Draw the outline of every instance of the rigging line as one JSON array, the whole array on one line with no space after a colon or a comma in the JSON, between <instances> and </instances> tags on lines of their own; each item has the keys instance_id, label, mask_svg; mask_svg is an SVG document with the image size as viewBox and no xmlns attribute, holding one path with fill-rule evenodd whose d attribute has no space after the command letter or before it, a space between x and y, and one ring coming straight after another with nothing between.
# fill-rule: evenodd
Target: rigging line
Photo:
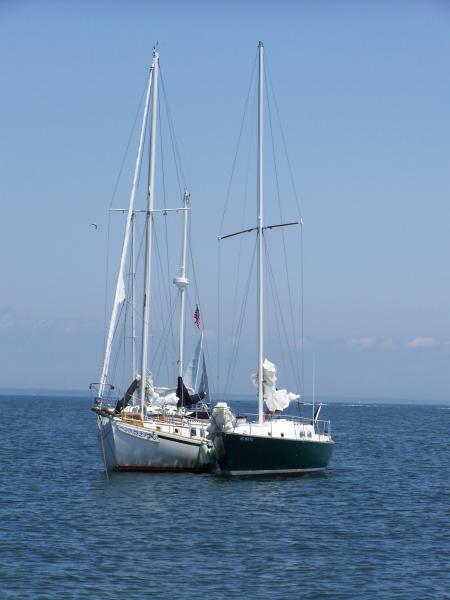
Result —
<instances>
[{"instance_id":1,"label":"rigging line","mask_svg":"<svg viewBox=\"0 0 450 600\"><path fill-rule=\"evenodd\" d=\"M280 331L282 330L285 340L288 340L287 330L279 297L274 272L270 263L270 258L266 247L266 255L268 266L269 277L272 279L275 304L278 308L281 326ZM297 389L300 391L301 389L299 366L297 367L292 351L292 347L290 343L285 342L284 346L287 350L289 361Z\"/></svg>"},{"instance_id":2,"label":"rigging line","mask_svg":"<svg viewBox=\"0 0 450 600\"><path fill-rule=\"evenodd\" d=\"M249 88L248 88L246 100L244 106L244 110L241 122L236 149L233 161L225 200L225 204L222 215L220 223L219 231L219 235L221 235L223 228L224 221L231 193L231 188L235 170L242 135L245 121L249 104L249 100L255 74L257 60L258 56L258 51L256 53L251 73Z\"/></svg>"},{"instance_id":3,"label":"rigging line","mask_svg":"<svg viewBox=\"0 0 450 600\"><path fill-rule=\"evenodd\" d=\"M145 245L145 227L144 227L141 233L140 241L138 245L136 257L136 266L140 263ZM137 226L137 222L135 219L135 223ZM137 268L136 270L136 275L137 273Z\"/></svg>"},{"instance_id":4,"label":"rigging line","mask_svg":"<svg viewBox=\"0 0 450 600\"><path fill-rule=\"evenodd\" d=\"M292 339L297 367L297 373L300 369L300 362L298 350L296 342L297 336L294 314L291 285L289 276L285 233L284 228L281 228L285 272L288 292L289 304L292 327ZM267 93L267 101L269 121L269 128L271 139L272 150L276 187L278 205L281 223L283 223L283 217L281 203L279 180L278 171L278 166L276 157L272 121L271 107L270 102L270 95Z\"/></svg>"},{"instance_id":5,"label":"rigging line","mask_svg":"<svg viewBox=\"0 0 450 600\"><path fill-rule=\"evenodd\" d=\"M252 271L253 271L254 260L256 253L256 244L255 249L251 266L249 272L248 284L245 291L245 296L237 331L236 330L235 343L232 349L232 356L231 358L227 376L225 390L228 393L231 387L231 382L234 378L235 369L236 367L239 349L240 342L244 320L246 312L247 303L248 299L251 280Z\"/></svg>"},{"instance_id":6,"label":"rigging line","mask_svg":"<svg viewBox=\"0 0 450 600\"><path fill-rule=\"evenodd\" d=\"M159 375L167 346L167 337L165 334L169 324L173 319L174 314L176 306L173 302L172 308L172 312L168 314L167 318L163 325L159 341L155 349L154 353L155 365L156 363L156 359L159 359L159 363L155 369L155 382ZM169 382L171 377L168 377Z\"/></svg>"},{"instance_id":7,"label":"rigging line","mask_svg":"<svg viewBox=\"0 0 450 600\"><path fill-rule=\"evenodd\" d=\"M163 140L162 130L163 126L163 120L161 116L161 111L160 107L158 112L159 122L160 145L161 161L162 178L163 186L163 207L167 208L166 188L165 169L164 153ZM170 281L171 277L171 273L170 256L169 249L168 232L167 215L163 215L164 219L165 241L166 258L167 276L167 281ZM172 297L169 292L169 313L171 310L171 305ZM160 103L160 96L157 101ZM172 338L173 336L173 328L172 330Z\"/></svg>"},{"instance_id":8,"label":"rigging line","mask_svg":"<svg viewBox=\"0 0 450 600\"><path fill-rule=\"evenodd\" d=\"M276 282L274 280L273 275L270 270L268 280L271 293L274 310L271 314L275 315L276 332L279 344L280 350L280 354L282 362L282 366L287 364L285 350L284 348L285 346L282 341L281 332L282 328L280 322L280 318L281 308L278 306L276 298L275 293ZM268 319L269 324L273 334L273 321L270 319ZM267 247L265 244L265 253L267 259Z\"/></svg>"},{"instance_id":9,"label":"rigging line","mask_svg":"<svg viewBox=\"0 0 450 600\"><path fill-rule=\"evenodd\" d=\"M119 312L114 330L112 338L113 340L116 338L116 334L118 330L121 318L124 308L124 303L122 303L120 307ZM110 372L111 374L110 381L114 379L115 377L116 371L115 366ZM118 357L116 360L116 366L117 368ZM120 349L120 344L119 347ZM118 350L117 353L118 355Z\"/></svg>"},{"instance_id":10,"label":"rigging line","mask_svg":"<svg viewBox=\"0 0 450 600\"><path fill-rule=\"evenodd\" d=\"M197 273L195 266L193 247L191 243L192 238L191 231L191 221L189 221L189 233L188 237L189 251L189 255L192 275L194 286L194 290L199 308L201 315L201 330L204 334L203 341L203 350L207 364L212 365L213 363L211 358L212 354L210 351L209 338L207 334L207 325L208 321L205 316L205 312L203 309L203 303L200 294Z\"/></svg>"},{"instance_id":11,"label":"rigging line","mask_svg":"<svg viewBox=\"0 0 450 600\"><path fill-rule=\"evenodd\" d=\"M267 265L268 263L268 269L269 277L273 283L273 293L274 297L275 305L278 309L280 319L281 327L285 340L289 340L288 339L287 331L283 315L281 304L278 293L277 288L275 276L273 271L267 246L265 246ZM284 345L287 347L288 356L291 367L295 380L295 384L299 390L301 389L299 373L299 366L297 369L292 353L289 343Z\"/></svg>"},{"instance_id":12,"label":"rigging line","mask_svg":"<svg viewBox=\"0 0 450 600\"><path fill-rule=\"evenodd\" d=\"M187 183L183 167L183 162L181 158L181 154L177 138L175 132L174 119L173 119L166 91L164 79L162 79L162 84L165 102L167 118L169 123L173 138L174 148L174 159L178 161L178 167L181 173L181 186L186 189Z\"/></svg>"},{"instance_id":13,"label":"rigging line","mask_svg":"<svg viewBox=\"0 0 450 600\"><path fill-rule=\"evenodd\" d=\"M181 159L181 156L175 132L173 120L168 100L163 76L160 69L160 78L166 110L166 116L169 127L169 132L172 144L172 151L173 149L175 167L177 175L177 179L180 195L182 195L182 188L186 188L186 180ZM180 176L180 171L181 173L181 179Z\"/></svg>"},{"instance_id":14,"label":"rigging line","mask_svg":"<svg viewBox=\"0 0 450 600\"><path fill-rule=\"evenodd\" d=\"M236 320L237 307L238 291L240 283L241 273L241 262L243 241L243 236L240 236L239 241L236 269L237 270L236 279L236 284L233 306L232 327L231 329L233 332ZM249 176L251 155L253 148L250 142L248 152L245 184L244 191L244 200L242 203L241 226L243 229L244 225L247 203ZM253 140L254 120L251 120L251 131L250 140ZM229 237L233 237L234 234L229 234L231 235L222 237L222 239ZM246 231L253 231L257 228L252 228ZM242 233L245 231L237 232Z\"/></svg>"},{"instance_id":15,"label":"rigging line","mask_svg":"<svg viewBox=\"0 0 450 600\"><path fill-rule=\"evenodd\" d=\"M164 350L165 350L167 343L167 338L164 334L167 328L167 325L173 317L175 310L175 306L170 314L169 313L162 327L162 332L159 338L158 344L155 347L154 353L155 361L156 365L156 359L159 358L159 364L156 368L159 374L160 367L161 369L161 364L164 358L165 354ZM159 354L161 347L164 343L163 349L161 350L161 354Z\"/></svg>"},{"instance_id":16,"label":"rigging line","mask_svg":"<svg viewBox=\"0 0 450 600\"><path fill-rule=\"evenodd\" d=\"M125 379L125 368L127 356L127 337L126 333L127 333L126 329L127 321L128 304L124 302L124 325L122 330L123 338L122 343L123 343L122 364L122 381L126 380Z\"/></svg>"},{"instance_id":17,"label":"rigging line","mask_svg":"<svg viewBox=\"0 0 450 600\"><path fill-rule=\"evenodd\" d=\"M238 257L236 263L236 268L237 272L236 277L236 284L234 288L234 295L232 316L231 325L231 331L235 331L237 313L238 299L238 292L239 288L240 280L242 249L242 236L239 242Z\"/></svg>"},{"instance_id":18,"label":"rigging line","mask_svg":"<svg viewBox=\"0 0 450 600\"><path fill-rule=\"evenodd\" d=\"M217 263L217 355L216 353L217 361L217 370L216 374L217 386L217 392L220 392L220 384L221 362L221 354L220 350L221 346L221 282L221 247L220 238L218 238Z\"/></svg>"},{"instance_id":19,"label":"rigging line","mask_svg":"<svg viewBox=\"0 0 450 600\"><path fill-rule=\"evenodd\" d=\"M105 264L105 272L104 295L104 320L103 327L104 331L103 340L103 347L106 348L107 339L108 319L108 305L109 289L108 285L109 279L109 270L110 248L110 244L111 216L111 211L108 210L107 240L106 257Z\"/></svg>"},{"instance_id":20,"label":"rigging line","mask_svg":"<svg viewBox=\"0 0 450 600\"><path fill-rule=\"evenodd\" d=\"M138 272L137 267L140 262L143 253L145 238L145 228L141 233L140 238L138 234L139 232L137 225L137 220L135 219L136 234L137 240L137 244L135 260L135 271L134 275L136 276ZM143 318L143 312L138 309L138 304L135 300L134 307L134 314L141 322ZM129 299L131 295L127 294L125 302L130 310L133 310L133 307ZM139 332L136 332L136 339L140 338ZM120 313L119 315L118 321L119 323Z\"/></svg>"},{"instance_id":21,"label":"rigging line","mask_svg":"<svg viewBox=\"0 0 450 600\"><path fill-rule=\"evenodd\" d=\"M135 308L135 314L137 318L142 320L143 316L143 315L142 311L140 311ZM128 305L129 309L133 308L131 302L127 299L125 301Z\"/></svg>"},{"instance_id":22,"label":"rigging line","mask_svg":"<svg viewBox=\"0 0 450 600\"><path fill-rule=\"evenodd\" d=\"M240 290L242 254L242 249L244 240L242 235L239 239L236 267L236 280L231 325L231 331L235 331L237 319L238 295L239 288ZM250 141L247 154L246 167L244 190L244 199L242 203L241 222L241 226L243 229L244 225L247 205L249 182L250 165L253 147L252 143L255 125L255 121L251 118L250 131ZM253 78L256 62L256 58L253 66L252 77ZM230 234L221 238L233 237L236 234ZM247 96L247 106L251 88L251 84ZM252 228L247 231L252 231L256 228ZM244 230L238 233L246 232ZM246 108L247 111L248 106Z\"/></svg>"},{"instance_id":23,"label":"rigging line","mask_svg":"<svg viewBox=\"0 0 450 600\"><path fill-rule=\"evenodd\" d=\"M157 286L159 294L160 305L161 313L164 306L162 299L162 291L164 292L165 300L166 304L164 305L169 307L169 313L172 305L172 302L170 296L170 292L168 289L168 282L164 285L165 278L162 264L161 255L159 247L158 235L155 227L154 229L155 251L161 284ZM170 338L172 342L173 349L176 355L176 347L174 334L173 329L173 324L171 321L170 326L170 331L171 335Z\"/></svg>"},{"instance_id":24,"label":"rigging line","mask_svg":"<svg viewBox=\"0 0 450 600\"><path fill-rule=\"evenodd\" d=\"M301 312L301 358L302 380L302 386L301 391L304 396L304 388L305 384L304 373L304 345L305 341L304 336L304 284L303 280L304 274L304 266L303 262L304 258L303 249L303 228L301 225L300 230L300 290Z\"/></svg>"},{"instance_id":25,"label":"rigging line","mask_svg":"<svg viewBox=\"0 0 450 600\"><path fill-rule=\"evenodd\" d=\"M287 333L280 302L276 286L274 288L278 306L280 310L279 309L280 314L280 318L283 330L283 334L286 340L289 340ZM268 269L269 275L275 280L269 254L266 244L264 244L265 249L266 253L266 261ZM295 366L295 361L292 360L292 355L290 351L288 351L289 359L290 357L291 367L295 377L297 374L297 380L299 384L298 377L298 373Z\"/></svg>"},{"instance_id":26,"label":"rigging line","mask_svg":"<svg viewBox=\"0 0 450 600\"><path fill-rule=\"evenodd\" d=\"M148 85L148 80L151 75L150 73L146 80L144 88L140 98L126 147L114 186L108 209L107 245L105 273L104 315L104 335L103 346L106 347L108 314L108 302L109 290L108 286L109 274L110 244L111 214L110 210L117 194L119 184L125 164L128 153L139 116L142 104Z\"/></svg>"},{"instance_id":27,"label":"rigging line","mask_svg":"<svg viewBox=\"0 0 450 600\"><path fill-rule=\"evenodd\" d=\"M188 315L194 315L194 306L189 291L189 287L186 290L186 296L187 308L189 312ZM203 342L203 347L202 349L205 356L206 363L209 363L209 359L206 346L206 336L204 335ZM200 310L200 334L204 334L204 328L202 323L203 317ZM189 364L189 362L185 360L185 364ZM185 369L186 372L186 366ZM184 372L183 375L184 378Z\"/></svg>"},{"instance_id":28,"label":"rigging line","mask_svg":"<svg viewBox=\"0 0 450 600\"><path fill-rule=\"evenodd\" d=\"M232 347L232 351L225 383L225 392L228 392L231 384L231 380L234 375L242 330L246 309L251 281L255 259L257 246L257 239L255 239L255 243L250 265L246 286L244 290L244 295L240 318L238 322L238 326L234 337L235 341Z\"/></svg>"},{"instance_id":29,"label":"rigging line","mask_svg":"<svg viewBox=\"0 0 450 600\"><path fill-rule=\"evenodd\" d=\"M202 303L200 297L198 281L197 274L195 266L194 256L192 243L191 226L192 228L191 220L189 220L188 229L188 246L190 263L192 275L192 279L194 284L194 290L197 300L196 304L198 304L200 312L202 316L201 324L202 322L204 330L206 325L206 320L203 314L203 308Z\"/></svg>"},{"instance_id":30,"label":"rigging line","mask_svg":"<svg viewBox=\"0 0 450 600\"><path fill-rule=\"evenodd\" d=\"M116 378L118 367L119 360L121 356L122 349L122 345L123 339L121 335L120 337L120 342L115 353L114 360L112 361L113 365L111 370L110 371L112 375L112 376L111 380L115 380ZM123 309L124 304L122 304L117 322L118 323L120 319ZM121 389L121 388L115 385L115 387L116 391ZM114 336L117 330L117 326L116 326L114 334Z\"/></svg>"},{"instance_id":31,"label":"rigging line","mask_svg":"<svg viewBox=\"0 0 450 600\"><path fill-rule=\"evenodd\" d=\"M133 347L135 351L136 329L133 330L133 319L135 319L136 313L136 297L133 298L133 288L135 288L135 264L133 264L133 258L132 253L130 253L129 260L129 269L127 281L127 287L128 289L125 300L125 318L126 322L129 314L131 314L128 327L129 327L129 352L131 367L131 379L134 379L136 374L133 369L136 365L132 365ZM133 224L136 231L136 223ZM134 302L129 300L130 297Z\"/></svg>"},{"instance_id":32,"label":"rigging line","mask_svg":"<svg viewBox=\"0 0 450 600\"><path fill-rule=\"evenodd\" d=\"M283 143L284 150L289 172L292 187L300 218L302 216L302 211L300 202L296 187L291 164L288 153L286 140L284 132L282 125L280 114L276 97L270 71L269 64L266 57L265 65L267 70L267 78L274 102L277 118L280 130Z\"/></svg>"},{"instance_id":33,"label":"rigging line","mask_svg":"<svg viewBox=\"0 0 450 600\"><path fill-rule=\"evenodd\" d=\"M201 315L201 331L205 333L207 320L204 314L202 302L200 297L198 281L194 258L192 243L191 226L191 220L189 220L188 241L188 256L189 256L195 295L197 300L196 304L198 304ZM208 336L204 334L204 353L208 364L213 364L210 361L210 353L209 349Z\"/></svg>"},{"instance_id":34,"label":"rigging line","mask_svg":"<svg viewBox=\"0 0 450 600\"><path fill-rule=\"evenodd\" d=\"M121 380L124 381L125 379L125 369L126 361L128 357L127 331L128 317L128 313L129 303L123 302L124 311L123 324L121 333L123 337L123 343L122 364L122 369ZM130 292L131 284L129 274L126 279L127 283L127 294L131 293Z\"/></svg>"},{"instance_id":35,"label":"rigging line","mask_svg":"<svg viewBox=\"0 0 450 600\"><path fill-rule=\"evenodd\" d=\"M203 344L202 349L205 359L206 365L212 365L212 361L210 360L210 356L208 340L207 332L203 325L203 317L201 311L200 312L201 316L200 321L200 332L203 336ZM189 290L186 290L186 295L189 312L190 315L194 315L194 307ZM212 387L216 386L214 381ZM210 373L211 377L213 375Z\"/></svg>"}]
</instances>

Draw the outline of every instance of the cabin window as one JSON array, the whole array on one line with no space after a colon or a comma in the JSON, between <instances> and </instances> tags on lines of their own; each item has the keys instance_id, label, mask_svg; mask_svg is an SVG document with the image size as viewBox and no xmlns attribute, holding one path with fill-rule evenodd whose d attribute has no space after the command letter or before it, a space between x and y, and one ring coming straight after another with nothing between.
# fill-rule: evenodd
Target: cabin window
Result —
<instances>
[{"instance_id":1,"label":"cabin window","mask_svg":"<svg viewBox=\"0 0 450 600\"><path fill-rule=\"evenodd\" d=\"M202 428L200 431L200 437L204 438L205 436L205 432Z\"/></svg>"},{"instance_id":2,"label":"cabin window","mask_svg":"<svg viewBox=\"0 0 450 600\"><path fill-rule=\"evenodd\" d=\"M284 437L284 433L281 433L281 437Z\"/></svg>"},{"instance_id":3,"label":"cabin window","mask_svg":"<svg viewBox=\"0 0 450 600\"><path fill-rule=\"evenodd\" d=\"M179 429L178 431L178 428L175 428L174 432L175 430L175 433L178 433Z\"/></svg>"},{"instance_id":4,"label":"cabin window","mask_svg":"<svg viewBox=\"0 0 450 600\"><path fill-rule=\"evenodd\" d=\"M272 433L270 432L268 432L268 436L272 436Z\"/></svg>"},{"instance_id":5,"label":"cabin window","mask_svg":"<svg viewBox=\"0 0 450 600\"><path fill-rule=\"evenodd\" d=\"M196 436L197 434L196 428L191 428L190 433L191 431L191 436Z\"/></svg>"}]
</instances>

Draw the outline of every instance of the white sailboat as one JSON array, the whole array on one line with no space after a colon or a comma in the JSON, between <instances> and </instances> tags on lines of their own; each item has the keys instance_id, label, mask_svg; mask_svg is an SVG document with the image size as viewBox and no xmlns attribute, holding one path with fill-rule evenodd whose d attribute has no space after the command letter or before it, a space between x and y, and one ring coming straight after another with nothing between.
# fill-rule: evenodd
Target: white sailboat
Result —
<instances>
[{"instance_id":1,"label":"white sailboat","mask_svg":"<svg viewBox=\"0 0 450 600\"><path fill-rule=\"evenodd\" d=\"M124 238L101 375L93 410L97 416L101 451L106 470L173 471L209 471L214 460L213 444L207 440L207 427L210 421L188 409L204 397L205 390L200 389L200 382L207 383L206 373L199 376L199 365L204 368L204 358L201 345L195 364L190 371L199 377L199 384L189 381L187 387L183 380L183 370L185 319L185 294L189 281L186 275L187 243L189 206L189 194L185 191L182 208L155 210L155 178L159 61L159 54L154 50L146 96L136 160L126 221ZM179 291L180 305L179 320L178 383L176 388L157 388L148 369L151 290L153 218L158 213L166 213L179 210L184 214L182 244L182 255L180 273L173 281ZM111 355L121 307L126 298L125 283L125 271L130 244L134 263L134 224L136 213L135 203L149 113L150 117L150 142L148 184L145 217L144 273L141 329L142 333L140 371L136 368L135 287L135 274L133 265L132 307L132 370L131 383L126 391L118 397L111 397L111 391L116 388L109 378Z\"/></svg>"},{"instance_id":2,"label":"white sailboat","mask_svg":"<svg viewBox=\"0 0 450 600\"><path fill-rule=\"evenodd\" d=\"M258 46L259 68L258 99L257 195L257 220L254 228L224 236L218 239L223 239L252 231L257 232L257 304L258 326L257 360L258 370L252 379L257 389L258 403L258 420L236 417L225 402L219 404L213 409L211 432L214 438L218 457L218 465L221 473L236 475L298 474L323 471L327 466L331 457L333 446L329 421L318 421L319 410L315 411L311 419L285 416L281 413L297 395L276 388L276 366L265 358L264 343L264 314L263 310L264 290L263 238L265 229L294 224L289 223L266 227L264 224L263 131L264 46L260 41ZM264 402L268 412L264 414Z\"/></svg>"}]
</instances>

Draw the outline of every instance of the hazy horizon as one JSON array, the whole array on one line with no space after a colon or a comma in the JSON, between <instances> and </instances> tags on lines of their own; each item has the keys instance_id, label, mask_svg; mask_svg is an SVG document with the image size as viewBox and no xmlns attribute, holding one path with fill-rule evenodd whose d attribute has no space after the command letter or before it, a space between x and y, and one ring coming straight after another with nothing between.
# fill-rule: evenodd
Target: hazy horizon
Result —
<instances>
[{"instance_id":1,"label":"hazy horizon","mask_svg":"<svg viewBox=\"0 0 450 600\"><path fill-rule=\"evenodd\" d=\"M356 405L383 404L427 405L450 406L450 400L439 400L400 398L384 398L349 396L344 397L340 396L322 396L315 399L315 402L322 403L326 406L327 403L335 404L355 403ZM76 398L85 399L94 398L94 394L87 389L65 389L60 390L56 389L24 388L0 388L0 397L46 397L51 396L63 398ZM257 399L255 395L234 393L228 394L223 394L219 393L214 393L211 402L224 401L234 402L238 401L249 402L254 401L256 411ZM307 406L312 404L312 397L305 396L302 402ZM296 404L295 400L292 404Z\"/></svg>"}]
</instances>

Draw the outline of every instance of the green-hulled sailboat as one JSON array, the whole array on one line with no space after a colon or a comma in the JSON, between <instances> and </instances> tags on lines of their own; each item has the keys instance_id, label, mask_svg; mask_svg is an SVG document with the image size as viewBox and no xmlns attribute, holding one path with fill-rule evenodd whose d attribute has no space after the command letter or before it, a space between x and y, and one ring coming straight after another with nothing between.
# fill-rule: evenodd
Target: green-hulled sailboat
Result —
<instances>
[{"instance_id":1,"label":"green-hulled sailboat","mask_svg":"<svg viewBox=\"0 0 450 600\"><path fill-rule=\"evenodd\" d=\"M331 458L333 446L329 421L319 421L320 404L310 419L284 416L280 413L298 396L276 388L276 366L264 357L263 283L264 279L263 250L263 237L265 228L263 220L263 102L264 76L264 46L260 41L258 45L259 65L258 108L257 193L258 197L257 225L254 229L258 235L257 252L258 366L258 372L252 377L258 392L258 421L253 421L248 418L236 417L225 403L220 403L214 408L212 421L215 430L213 434L217 453L219 470L222 474L242 475L301 474L317 472L325 470ZM264 415L264 401L269 411Z\"/></svg>"}]
</instances>

